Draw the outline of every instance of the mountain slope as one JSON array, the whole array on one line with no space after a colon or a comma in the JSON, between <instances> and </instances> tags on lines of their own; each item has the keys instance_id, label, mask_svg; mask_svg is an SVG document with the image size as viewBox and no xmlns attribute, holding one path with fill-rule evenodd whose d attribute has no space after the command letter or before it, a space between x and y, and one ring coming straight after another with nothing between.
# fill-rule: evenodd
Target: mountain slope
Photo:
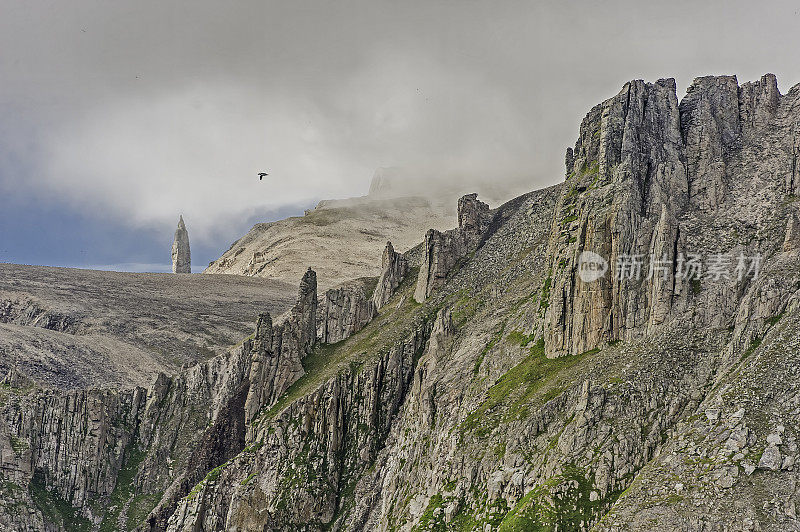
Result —
<instances>
[{"instance_id":1,"label":"mountain slope","mask_svg":"<svg viewBox=\"0 0 800 532\"><path fill-rule=\"evenodd\" d=\"M417 244L422 234L430 227L447 228L455 224L455 210L452 202L433 201L420 197L396 198L375 198L367 197L359 200L330 202L307 212L305 216L289 218L281 221L256 225L217 260L210 263L204 274L222 273L262 277L294 283L310 265L317 272L324 287L328 288L351 279L378 275L382 246L390 239L397 249L405 250Z\"/></svg>"},{"instance_id":2,"label":"mountain slope","mask_svg":"<svg viewBox=\"0 0 800 532\"><path fill-rule=\"evenodd\" d=\"M5 480L0 525L22 530L56 529L74 521L107 529L171 530L797 530L797 351L800 244L798 219L800 86L781 96L773 75L739 86L734 77L697 78L680 103L672 80L627 82L620 93L592 109L581 124L578 143L566 153L566 182L521 196L491 211L471 195L459 200L456 229L426 232L402 269L389 247L376 269L379 287L397 287L379 307L365 288L328 291L318 301L316 273L303 274L296 304L281 320L262 313L254 334L233 350L145 388L128 391L47 392L8 382L0 392L0 470ZM343 322L353 325L339 342L324 344L317 332ZM605 275L588 278L584 251L608 260ZM699 279L684 274L695 254L704 266ZM642 275L628 275L620 266L641 268ZM31 421L65 419L59 426Z\"/></svg>"}]
</instances>

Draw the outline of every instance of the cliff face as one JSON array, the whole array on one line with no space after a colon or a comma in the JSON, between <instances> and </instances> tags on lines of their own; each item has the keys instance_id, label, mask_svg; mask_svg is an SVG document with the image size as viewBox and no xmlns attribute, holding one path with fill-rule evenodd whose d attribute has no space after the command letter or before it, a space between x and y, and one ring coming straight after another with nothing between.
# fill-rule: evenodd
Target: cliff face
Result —
<instances>
[{"instance_id":1,"label":"cliff face","mask_svg":"<svg viewBox=\"0 0 800 532\"><path fill-rule=\"evenodd\" d=\"M457 264L476 248L491 219L491 215L488 205L477 199L477 194L470 194L459 199L458 206L458 228L443 232L431 229L426 233L422 249L422 260L414 296L416 302L421 303L437 289L443 286L447 281L449 275L454 271Z\"/></svg>"},{"instance_id":2,"label":"cliff face","mask_svg":"<svg viewBox=\"0 0 800 532\"><path fill-rule=\"evenodd\" d=\"M402 256L386 246L375 290L364 280L328 290L318 304L316 276L311 270L303 277L295 306L279 320L263 313L253 336L234 349L173 377L161 376L152 387L119 392L38 390L29 382L11 375L0 388L0 472L3 478L0 526L22 530L56 529L93 522L109 529L181 530L798 530L798 454L800 294L796 193L796 124L800 116L800 86L781 96L772 75L740 87L732 77L698 78L679 104L673 80L628 82L620 93L592 109L582 123L577 144L567 152L565 183L519 197L493 210L470 194L458 202L458 227L447 232L429 231L421 246Z\"/></svg>"}]
</instances>

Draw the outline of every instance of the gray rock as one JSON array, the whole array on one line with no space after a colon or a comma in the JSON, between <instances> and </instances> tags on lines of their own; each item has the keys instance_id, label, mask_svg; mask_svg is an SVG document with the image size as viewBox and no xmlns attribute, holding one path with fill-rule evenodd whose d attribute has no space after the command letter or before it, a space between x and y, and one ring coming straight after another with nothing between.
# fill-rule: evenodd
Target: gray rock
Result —
<instances>
[{"instance_id":1,"label":"gray rock","mask_svg":"<svg viewBox=\"0 0 800 532\"><path fill-rule=\"evenodd\" d=\"M282 323L273 326L272 317L268 313L260 314L253 340L244 342L244 348L250 352L249 386L244 405L244 420L249 427L263 409L272 406L286 389L299 379L305 372L301 361L313 346L317 338L317 292L316 273L309 268L300 283L297 301Z\"/></svg>"},{"instance_id":2,"label":"gray rock","mask_svg":"<svg viewBox=\"0 0 800 532\"><path fill-rule=\"evenodd\" d=\"M789 215L786 228L785 236L782 247L783 251L792 251L800 249L800 220L795 212L791 212Z\"/></svg>"},{"instance_id":3,"label":"gray rock","mask_svg":"<svg viewBox=\"0 0 800 532\"><path fill-rule=\"evenodd\" d=\"M774 119L779 105L780 95L777 85L777 80L775 74L765 74L759 81L743 83L739 90L739 112L743 126L758 130L762 129Z\"/></svg>"},{"instance_id":4,"label":"gray rock","mask_svg":"<svg viewBox=\"0 0 800 532\"><path fill-rule=\"evenodd\" d=\"M172 248L172 273L191 273L191 257L188 232L184 223L181 215L175 233Z\"/></svg>"},{"instance_id":5,"label":"gray rock","mask_svg":"<svg viewBox=\"0 0 800 532\"><path fill-rule=\"evenodd\" d=\"M422 303L436 290L444 285L456 265L467 255L475 250L478 245L483 234L488 228L491 218L491 212L488 205L477 199L477 194L469 194L460 198L458 202L458 213L459 227L449 231L442 232L432 229L426 233L422 251L422 261L414 294L415 301Z\"/></svg>"},{"instance_id":6,"label":"gray rock","mask_svg":"<svg viewBox=\"0 0 800 532\"><path fill-rule=\"evenodd\" d=\"M320 340L324 343L335 343L345 339L360 330L374 318L376 311L374 300L369 299L362 283L355 281L326 291L323 306L320 313Z\"/></svg>"},{"instance_id":7,"label":"gray rock","mask_svg":"<svg viewBox=\"0 0 800 532\"><path fill-rule=\"evenodd\" d=\"M695 79L680 105L680 121L683 136L686 140L686 152L689 180L689 195L693 204L705 211L715 211L726 195L726 156L740 140L741 128L739 117L739 90L736 76L708 76Z\"/></svg>"},{"instance_id":8,"label":"gray rock","mask_svg":"<svg viewBox=\"0 0 800 532\"><path fill-rule=\"evenodd\" d=\"M372 299L375 309L378 310L389 300L408 272L409 268L408 262L404 255L395 252L391 242L387 242L382 258L381 271Z\"/></svg>"},{"instance_id":9,"label":"gray rock","mask_svg":"<svg viewBox=\"0 0 800 532\"><path fill-rule=\"evenodd\" d=\"M779 470L781 468L782 460L781 453L776 445L768 445L764 451L759 461L758 466L759 469L763 469L775 471Z\"/></svg>"},{"instance_id":10,"label":"gray rock","mask_svg":"<svg viewBox=\"0 0 800 532\"><path fill-rule=\"evenodd\" d=\"M793 422L800 413L796 368L800 366L800 327L796 276L800 263L797 253L780 253L786 216L793 207L785 186L791 171L792 124L800 107L800 86L782 97L768 86L738 89L730 78L700 78L679 108L673 80L629 82L621 93L591 110L582 124L565 183L515 199L491 213L468 196L460 204L459 229L435 234L421 247L422 304L387 305L358 340L327 346L309 358L318 325L326 338L341 338L355 327L365 295L335 290L317 313L316 275L305 274L295 307L282 320L260 315L254 335L235 349L137 392L18 390L0 386L0 473L21 483L10 504L30 511L9 512L6 493L0 503L0 529L57 529L29 498L33 475L98 525L128 457L143 454L130 493L163 496L141 527L159 530L373 530L443 528L468 516L472 528L494 530L501 519L540 513L557 530L792 530L800 528L794 507L798 478L793 464L797 436ZM675 278L681 252L761 252L766 263L759 279L703 279L699 287ZM581 280L576 257L589 249L612 261L627 254L661 254L671 278ZM770 436L758 467L769 472L739 481L739 462L749 476L756 467L745 461ZM574 355L557 362L543 360L543 355ZM22 527L20 513L33 516Z\"/></svg>"}]
</instances>

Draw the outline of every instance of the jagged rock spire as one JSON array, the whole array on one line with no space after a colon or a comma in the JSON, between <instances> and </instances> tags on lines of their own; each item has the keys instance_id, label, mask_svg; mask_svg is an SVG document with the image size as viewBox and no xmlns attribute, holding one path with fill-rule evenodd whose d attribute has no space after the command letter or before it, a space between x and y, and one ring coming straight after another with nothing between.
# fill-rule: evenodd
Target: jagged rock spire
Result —
<instances>
[{"instance_id":1,"label":"jagged rock spire","mask_svg":"<svg viewBox=\"0 0 800 532\"><path fill-rule=\"evenodd\" d=\"M389 299L393 294L406 275L409 269L407 260L402 254L395 252L391 242L387 242L383 253L381 271L372 299L376 309L380 309Z\"/></svg>"},{"instance_id":2,"label":"jagged rock spire","mask_svg":"<svg viewBox=\"0 0 800 532\"><path fill-rule=\"evenodd\" d=\"M312 347L316 339L316 321L318 301L317 298L317 279L316 272L309 267L301 280L299 289L298 300L293 312L296 317L301 350L305 353Z\"/></svg>"},{"instance_id":3,"label":"jagged rock spire","mask_svg":"<svg viewBox=\"0 0 800 532\"><path fill-rule=\"evenodd\" d=\"M175 234L172 249L172 269L173 273L191 273L191 257L188 232L181 214Z\"/></svg>"},{"instance_id":4,"label":"jagged rock spire","mask_svg":"<svg viewBox=\"0 0 800 532\"><path fill-rule=\"evenodd\" d=\"M249 373L250 386L245 403L245 421L249 425L262 408L272 406L286 389L299 379L305 372L301 361L316 343L317 303L317 283L316 272L309 268L300 281L297 302L283 322L274 324L269 313L262 313L258 319L254 336L249 345L252 361Z\"/></svg>"},{"instance_id":5,"label":"jagged rock spire","mask_svg":"<svg viewBox=\"0 0 800 532\"><path fill-rule=\"evenodd\" d=\"M458 213L459 227L450 231L442 232L431 229L425 235L423 258L413 299L421 303L435 290L444 285L450 272L460 259L476 249L484 232L488 229L492 216L488 205L477 199L477 194L473 193L461 197L458 202Z\"/></svg>"},{"instance_id":6,"label":"jagged rock spire","mask_svg":"<svg viewBox=\"0 0 800 532\"><path fill-rule=\"evenodd\" d=\"M469 238L474 239L482 234L488 227L491 218L489 205L477 199L477 193L473 193L462 196L458 201L458 215L459 227L465 234Z\"/></svg>"}]
</instances>

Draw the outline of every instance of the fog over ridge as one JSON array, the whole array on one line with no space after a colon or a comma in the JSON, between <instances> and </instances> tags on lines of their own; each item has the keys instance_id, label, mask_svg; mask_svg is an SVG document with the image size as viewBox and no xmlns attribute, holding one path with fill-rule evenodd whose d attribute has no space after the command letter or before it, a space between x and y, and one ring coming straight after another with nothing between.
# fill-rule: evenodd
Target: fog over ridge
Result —
<instances>
[{"instance_id":1,"label":"fog over ridge","mask_svg":"<svg viewBox=\"0 0 800 532\"><path fill-rule=\"evenodd\" d=\"M97 243L87 264L157 262L162 244L148 235L163 234L168 241L180 213L184 214L193 243L209 248L198 255L201 264L213 258L244 230L244 221L266 221L275 213L297 213L320 200L364 195L378 167L399 167L421 179L460 183L489 182L516 192L546 186L563 179L564 150L574 143L581 119L593 105L614 94L630 79L677 78L679 99L695 75L736 74L741 83L774 71L783 92L800 80L796 62L798 9L792 2L770 2L754 13L750 2L674 2L669 6L629 1L561 3L477 2L240 2L228 7L216 2L141 2L120 4L83 0L69 4L5 1L0 31L0 205L8 214L0 219L1 231L18 236L0 261L42 260L33 245L48 246L45 232L68 213L79 213L89 224L121 226L142 238L143 256L130 257L131 241L124 246ZM54 254L49 263L73 263ZM261 182L255 175L262 170L271 174Z\"/></svg>"}]
</instances>

